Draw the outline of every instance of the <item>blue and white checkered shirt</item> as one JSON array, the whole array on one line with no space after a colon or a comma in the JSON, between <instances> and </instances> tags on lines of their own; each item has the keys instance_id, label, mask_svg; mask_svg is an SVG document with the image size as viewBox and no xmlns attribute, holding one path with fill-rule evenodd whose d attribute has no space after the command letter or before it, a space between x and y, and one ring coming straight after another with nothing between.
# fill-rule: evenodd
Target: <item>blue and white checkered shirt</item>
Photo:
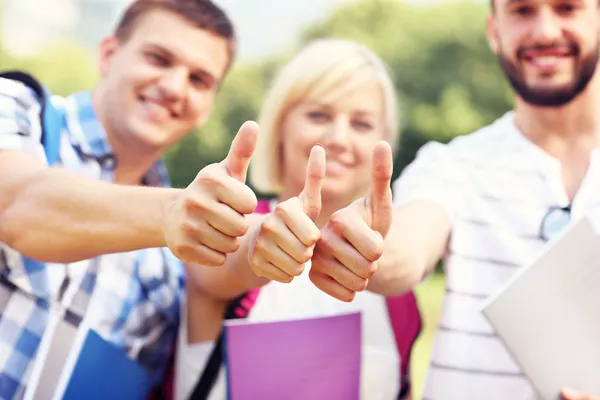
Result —
<instances>
[{"instance_id":1,"label":"blue and white checkered shirt","mask_svg":"<svg viewBox=\"0 0 600 400\"><path fill-rule=\"evenodd\" d=\"M106 340L122 349L126 354L153 375L156 383L162 379L167 363L171 357L179 323L180 303L184 285L183 265L166 249L150 249L122 254L113 254L70 264L44 264L30 260L0 242L0 265L5 283L12 287L12 294L0 296L0 309L5 309L0 318L0 399L22 398L42 336L47 325L50 307L67 299L91 295L85 318L89 325ZM52 101L64 117L58 165L94 179L112 181L115 162L104 130L94 113L91 94L87 92L80 92L65 98L54 96ZM46 158L41 144L40 105L34 92L20 83L0 78L0 150L22 150ZM158 163L145 175L145 184L155 186L169 186L168 176L162 163Z\"/></svg>"}]
</instances>

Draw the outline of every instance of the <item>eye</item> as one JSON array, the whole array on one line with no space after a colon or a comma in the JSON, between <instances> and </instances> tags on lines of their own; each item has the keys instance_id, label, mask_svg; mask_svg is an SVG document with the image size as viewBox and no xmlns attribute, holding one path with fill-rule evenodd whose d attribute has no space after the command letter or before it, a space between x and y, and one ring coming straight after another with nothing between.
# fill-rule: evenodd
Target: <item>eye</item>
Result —
<instances>
[{"instance_id":1,"label":"eye","mask_svg":"<svg viewBox=\"0 0 600 400\"><path fill-rule=\"evenodd\" d=\"M562 15L569 15L573 13L576 9L576 7L574 4L567 2L556 5L556 12Z\"/></svg>"},{"instance_id":2,"label":"eye","mask_svg":"<svg viewBox=\"0 0 600 400\"><path fill-rule=\"evenodd\" d=\"M369 122L362 120L354 120L350 123L352 123L353 128L360 132L367 132L372 130L373 129L373 125Z\"/></svg>"},{"instance_id":3,"label":"eye","mask_svg":"<svg viewBox=\"0 0 600 400\"><path fill-rule=\"evenodd\" d=\"M160 54L153 52L149 52L145 54L147 59L151 64L159 66L164 67L168 66L170 63L168 59Z\"/></svg>"},{"instance_id":4,"label":"eye","mask_svg":"<svg viewBox=\"0 0 600 400\"><path fill-rule=\"evenodd\" d=\"M517 7L512 11L516 14L520 16L526 17L527 16L533 15L535 10L534 9L533 7L524 5L522 6Z\"/></svg>"},{"instance_id":5,"label":"eye","mask_svg":"<svg viewBox=\"0 0 600 400\"><path fill-rule=\"evenodd\" d=\"M206 89L208 89L210 86L209 82L202 76L198 74L193 74L190 78L191 81L194 86L200 87Z\"/></svg>"},{"instance_id":6,"label":"eye","mask_svg":"<svg viewBox=\"0 0 600 400\"><path fill-rule=\"evenodd\" d=\"M330 115L325 112L321 111L308 111L306 115L311 121L319 123L324 123L330 120Z\"/></svg>"}]
</instances>

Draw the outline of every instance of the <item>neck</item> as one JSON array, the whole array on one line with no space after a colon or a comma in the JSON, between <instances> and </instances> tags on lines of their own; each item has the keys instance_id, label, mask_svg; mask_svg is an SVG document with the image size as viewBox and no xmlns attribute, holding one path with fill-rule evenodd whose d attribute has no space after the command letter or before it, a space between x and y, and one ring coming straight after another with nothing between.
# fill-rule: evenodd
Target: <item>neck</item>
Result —
<instances>
[{"instance_id":1,"label":"neck","mask_svg":"<svg viewBox=\"0 0 600 400\"><path fill-rule=\"evenodd\" d=\"M597 73L582 93L569 103L560 107L540 107L531 105L525 102L520 98L516 98L515 111L515 122L519 128L528 139L551 154L555 153L555 147L560 146L564 147L583 146L593 148L600 144L600 80Z\"/></svg>"},{"instance_id":2,"label":"neck","mask_svg":"<svg viewBox=\"0 0 600 400\"><path fill-rule=\"evenodd\" d=\"M117 166L115 170L114 177L115 183L126 185L137 185L141 184L144 177L152 166L158 159L161 156L155 152L149 152L148 150L136 145L135 141L126 142L124 134L116 134L115 130L111 128L110 120L107 116L109 112L104 106L105 102L100 100L106 95L106 91L103 85L100 83L93 93L92 100L95 113L105 131L113 153L117 161Z\"/></svg>"}]
</instances>

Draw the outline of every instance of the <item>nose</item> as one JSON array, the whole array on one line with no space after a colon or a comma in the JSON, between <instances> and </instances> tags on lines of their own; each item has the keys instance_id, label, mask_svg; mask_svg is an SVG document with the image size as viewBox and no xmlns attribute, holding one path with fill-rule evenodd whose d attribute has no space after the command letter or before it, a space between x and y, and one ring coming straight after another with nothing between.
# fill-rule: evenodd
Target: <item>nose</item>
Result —
<instances>
[{"instance_id":1,"label":"nose","mask_svg":"<svg viewBox=\"0 0 600 400\"><path fill-rule=\"evenodd\" d=\"M349 126L350 122L348 116L340 116L334 118L328 129L324 142L328 145L328 148L337 149L338 151L345 149L348 145L350 131Z\"/></svg>"},{"instance_id":2,"label":"nose","mask_svg":"<svg viewBox=\"0 0 600 400\"><path fill-rule=\"evenodd\" d=\"M177 68L172 68L166 71L160 80L158 86L165 99L172 100L180 99L184 97L187 89L188 79L188 71L182 67Z\"/></svg>"},{"instance_id":3,"label":"nose","mask_svg":"<svg viewBox=\"0 0 600 400\"><path fill-rule=\"evenodd\" d=\"M552 7L548 6L542 8L536 17L533 26L532 36L539 44L551 44L561 37L562 28L560 21Z\"/></svg>"}]
</instances>

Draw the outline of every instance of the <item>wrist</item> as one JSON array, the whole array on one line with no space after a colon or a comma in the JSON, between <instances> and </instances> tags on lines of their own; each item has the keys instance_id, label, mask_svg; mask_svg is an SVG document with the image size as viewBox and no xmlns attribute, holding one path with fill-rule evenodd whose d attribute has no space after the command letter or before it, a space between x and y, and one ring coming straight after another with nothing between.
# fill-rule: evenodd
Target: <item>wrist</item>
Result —
<instances>
[{"instance_id":1,"label":"wrist","mask_svg":"<svg viewBox=\"0 0 600 400\"><path fill-rule=\"evenodd\" d=\"M167 229L172 218L172 210L182 190L180 189L162 189L160 194L157 197L158 208L156 230L155 235L160 244L156 247L168 247L166 236Z\"/></svg>"}]
</instances>

